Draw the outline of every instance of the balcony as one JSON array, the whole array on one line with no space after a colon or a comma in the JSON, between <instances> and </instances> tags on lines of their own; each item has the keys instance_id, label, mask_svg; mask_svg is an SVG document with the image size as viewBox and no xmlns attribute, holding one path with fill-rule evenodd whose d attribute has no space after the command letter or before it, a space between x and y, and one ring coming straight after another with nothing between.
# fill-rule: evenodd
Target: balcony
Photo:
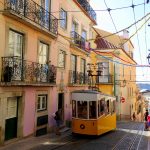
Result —
<instances>
[{"instance_id":1,"label":"balcony","mask_svg":"<svg viewBox=\"0 0 150 150\"><path fill-rule=\"evenodd\" d=\"M15 56L11 57L2 57L2 63L1 78L1 82L9 83L13 84L14 83L18 85L19 84L23 85L38 84L56 84L56 68L54 65L40 64L38 63L25 60L23 60L19 57Z\"/></svg>"},{"instance_id":2,"label":"balcony","mask_svg":"<svg viewBox=\"0 0 150 150\"><path fill-rule=\"evenodd\" d=\"M90 18L96 22L96 14L92 7L90 5L87 1L88 0L77 0L77 1L85 11L89 16Z\"/></svg>"},{"instance_id":3,"label":"balcony","mask_svg":"<svg viewBox=\"0 0 150 150\"><path fill-rule=\"evenodd\" d=\"M14 16L18 18L16 19L20 19L20 21L24 21L25 23L29 23L33 25L39 29L41 29L41 27L47 32L49 32L55 35L56 36L58 32L58 22L57 18L52 15L42 7L36 3L32 0L22 0L24 1L18 0L5 0L5 13L3 14L9 15L9 14Z\"/></svg>"},{"instance_id":4,"label":"balcony","mask_svg":"<svg viewBox=\"0 0 150 150\"><path fill-rule=\"evenodd\" d=\"M90 50L90 43L85 41L87 40L84 39L84 38L74 31L71 31L71 35L72 43L77 47L87 52L91 51Z\"/></svg>"},{"instance_id":5,"label":"balcony","mask_svg":"<svg viewBox=\"0 0 150 150\"><path fill-rule=\"evenodd\" d=\"M74 85L72 84L80 85L84 85L87 84L85 85L89 84L89 79L87 74L80 72L70 70L69 73L69 84Z\"/></svg>"}]
</instances>

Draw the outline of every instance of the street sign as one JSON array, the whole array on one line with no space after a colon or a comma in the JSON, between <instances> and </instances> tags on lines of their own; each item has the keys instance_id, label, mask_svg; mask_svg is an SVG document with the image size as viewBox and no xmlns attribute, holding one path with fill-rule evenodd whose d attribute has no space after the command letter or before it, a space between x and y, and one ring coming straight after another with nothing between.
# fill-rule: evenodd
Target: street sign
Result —
<instances>
[{"instance_id":1,"label":"street sign","mask_svg":"<svg viewBox=\"0 0 150 150\"><path fill-rule=\"evenodd\" d=\"M123 97L120 98L120 99L123 104L125 102L125 98Z\"/></svg>"}]
</instances>

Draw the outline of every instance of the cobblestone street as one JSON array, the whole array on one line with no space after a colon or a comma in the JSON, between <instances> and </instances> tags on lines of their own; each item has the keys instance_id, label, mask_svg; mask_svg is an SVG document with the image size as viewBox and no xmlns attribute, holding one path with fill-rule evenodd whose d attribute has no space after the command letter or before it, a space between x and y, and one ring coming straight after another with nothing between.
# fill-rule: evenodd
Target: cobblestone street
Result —
<instances>
[{"instance_id":1,"label":"cobblestone street","mask_svg":"<svg viewBox=\"0 0 150 150\"><path fill-rule=\"evenodd\" d=\"M117 124L117 129L116 131L112 131L97 137L78 136L74 136L71 134L71 130L66 130L68 131L63 132L61 136L57 136L53 133L38 137L31 137L17 141L7 144L6 145L1 147L0 150L52 150L56 149L67 150L74 150L72 149L79 150L83 149L86 150L96 150L101 149L105 150L130 149L149 150L150 146L150 141L149 143L150 137L150 131L144 131L144 123L131 122L127 122L119 121Z\"/></svg>"}]
</instances>

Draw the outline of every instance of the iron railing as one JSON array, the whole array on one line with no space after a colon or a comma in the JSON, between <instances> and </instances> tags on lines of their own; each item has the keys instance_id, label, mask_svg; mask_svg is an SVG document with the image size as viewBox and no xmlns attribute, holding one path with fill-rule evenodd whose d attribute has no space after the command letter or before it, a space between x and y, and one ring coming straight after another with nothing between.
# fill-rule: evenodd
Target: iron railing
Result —
<instances>
[{"instance_id":1,"label":"iron railing","mask_svg":"<svg viewBox=\"0 0 150 150\"><path fill-rule=\"evenodd\" d=\"M87 13L92 19L96 21L96 14L92 7L90 5L87 1L88 0L77 0L77 1Z\"/></svg>"},{"instance_id":2,"label":"iron railing","mask_svg":"<svg viewBox=\"0 0 150 150\"><path fill-rule=\"evenodd\" d=\"M44 28L49 31L56 35L58 32L58 22L57 18L52 15L46 10L42 7L32 0L5 0L5 10L9 11L13 11L14 12L13 14L19 15L30 20Z\"/></svg>"},{"instance_id":3,"label":"iron railing","mask_svg":"<svg viewBox=\"0 0 150 150\"><path fill-rule=\"evenodd\" d=\"M14 56L12 57L2 57L2 62L1 81L4 82L21 81L29 83L56 83L56 67L53 65L41 64L34 62L29 61L21 59L20 57Z\"/></svg>"},{"instance_id":4,"label":"iron railing","mask_svg":"<svg viewBox=\"0 0 150 150\"><path fill-rule=\"evenodd\" d=\"M76 84L80 85L85 84L89 84L89 78L87 74L85 73L74 71L70 70L69 73L69 84Z\"/></svg>"},{"instance_id":5,"label":"iron railing","mask_svg":"<svg viewBox=\"0 0 150 150\"><path fill-rule=\"evenodd\" d=\"M88 51L90 50L90 43L89 42L85 42L87 41L80 35L74 31L71 31L71 35L72 41L75 45L81 49Z\"/></svg>"}]
</instances>

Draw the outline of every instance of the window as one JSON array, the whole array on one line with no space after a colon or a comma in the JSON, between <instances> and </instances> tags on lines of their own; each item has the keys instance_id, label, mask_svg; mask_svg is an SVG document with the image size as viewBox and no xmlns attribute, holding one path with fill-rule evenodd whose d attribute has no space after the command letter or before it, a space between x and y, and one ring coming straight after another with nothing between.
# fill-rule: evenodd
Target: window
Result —
<instances>
[{"instance_id":1,"label":"window","mask_svg":"<svg viewBox=\"0 0 150 150\"><path fill-rule=\"evenodd\" d=\"M81 83L85 83L85 77L86 67L86 63L85 59L81 59L81 66L80 64L81 70L81 80L80 78Z\"/></svg>"},{"instance_id":2,"label":"window","mask_svg":"<svg viewBox=\"0 0 150 150\"><path fill-rule=\"evenodd\" d=\"M49 46L49 45L42 42L40 42L39 50L38 54L39 58L39 63L42 64L46 64L44 63L48 62L48 56L49 52L48 54Z\"/></svg>"},{"instance_id":3,"label":"window","mask_svg":"<svg viewBox=\"0 0 150 150\"><path fill-rule=\"evenodd\" d=\"M101 76L99 76L99 82L109 82L109 62L99 62L98 65L98 69L102 71Z\"/></svg>"},{"instance_id":4,"label":"window","mask_svg":"<svg viewBox=\"0 0 150 150\"><path fill-rule=\"evenodd\" d=\"M75 55L71 55L71 70L76 71L77 70L76 66L77 68L77 56Z\"/></svg>"},{"instance_id":5,"label":"window","mask_svg":"<svg viewBox=\"0 0 150 150\"><path fill-rule=\"evenodd\" d=\"M105 112L105 99L103 97L98 103L98 109L99 107L98 112L99 116L103 115Z\"/></svg>"},{"instance_id":6,"label":"window","mask_svg":"<svg viewBox=\"0 0 150 150\"><path fill-rule=\"evenodd\" d=\"M86 41L87 37L87 32L84 30L82 30L82 33L81 35Z\"/></svg>"},{"instance_id":7,"label":"window","mask_svg":"<svg viewBox=\"0 0 150 150\"><path fill-rule=\"evenodd\" d=\"M17 115L17 97L9 97L7 100L6 114L7 116L6 117L7 119L16 117Z\"/></svg>"},{"instance_id":8,"label":"window","mask_svg":"<svg viewBox=\"0 0 150 150\"><path fill-rule=\"evenodd\" d=\"M50 0L40 0L40 6L42 6L46 11L50 12Z\"/></svg>"},{"instance_id":9,"label":"window","mask_svg":"<svg viewBox=\"0 0 150 150\"><path fill-rule=\"evenodd\" d=\"M23 49L23 35L19 33L12 30L9 30L9 37L8 48L8 52L10 56L17 56L22 57Z\"/></svg>"},{"instance_id":10,"label":"window","mask_svg":"<svg viewBox=\"0 0 150 150\"><path fill-rule=\"evenodd\" d=\"M109 114L110 105L109 102L111 100L107 100L106 103L106 114Z\"/></svg>"},{"instance_id":11,"label":"window","mask_svg":"<svg viewBox=\"0 0 150 150\"><path fill-rule=\"evenodd\" d=\"M85 101L79 101L77 102L78 114L78 118L82 118L87 119L88 115L87 108L87 102Z\"/></svg>"},{"instance_id":12,"label":"window","mask_svg":"<svg viewBox=\"0 0 150 150\"><path fill-rule=\"evenodd\" d=\"M37 111L40 111L47 110L47 95L38 95L37 107Z\"/></svg>"},{"instance_id":13,"label":"window","mask_svg":"<svg viewBox=\"0 0 150 150\"><path fill-rule=\"evenodd\" d=\"M77 81L77 56L75 55L71 55L71 68L72 74L71 79L71 83L76 83Z\"/></svg>"},{"instance_id":14,"label":"window","mask_svg":"<svg viewBox=\"0 0 150 150\"><path fill-rule=\"evenodd\" d=\"M60 27L64 29L68 28L67 27L67 12L65 10L61 9L60 14L60 20L61 18L60 23Z\"/></svg>"},{"instance_id":15,"label":"window","mask_svg":"<svg viewBox=\"0 0 150 150\"><path fill-rule=\"evenodd\" d=\"M95 119L96 117L96 101L92 101L90 102L89 103L89 118L91 119Z\"/></svg>"},{"instance_id":16,"label":"window","mask_svg":"<svg viewBox=\"0 0 150 150\"><path fill-rule=\"evenodd\" d=\"M77 33L78 33L78 23L75 21L73 21L72 27L72 31L73 31Z\"/></svg>"},{"instance_id":17,"label":"window","mask_svg":"<svg viewBox=\"0 0 150 150\"><path fill-rule=\"evenodd\" d=\"M73 100L72 103L72 116L75 117L76 117L76 101Z\"/></svg>"},{"instance_id":18,"label":"window","mask_svg":"<svg viewBox=\"0 0 150 150\"><path fill-rule=\"evenodd\" d=\"M62 50L60 50L59 53L58 66L62 68L65 68L65 58L66 52Z\"/></svg>"},{"instance_id":19,"label":"window","mask_svg":"<svg viewBox=\"0 0 150 150\"><path fill-rule=\"evenodd\" d=\"M113 100L112 103L112 112L110 113L115 113L115 100Z\"/></svg>"}]
</instances>

